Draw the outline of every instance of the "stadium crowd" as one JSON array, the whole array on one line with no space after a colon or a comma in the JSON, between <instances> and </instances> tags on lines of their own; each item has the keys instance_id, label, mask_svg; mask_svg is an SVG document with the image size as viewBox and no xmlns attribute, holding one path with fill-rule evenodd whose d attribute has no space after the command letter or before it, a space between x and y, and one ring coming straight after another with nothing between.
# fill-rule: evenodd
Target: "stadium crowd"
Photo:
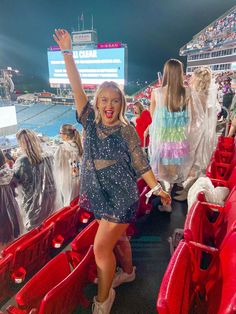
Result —
<instances>
[{"instance_id":1,"label":"stadium crowd","mask_svg":"<svg viewBox=\"0 0 236 314\"><path fill-rule=\"evenodd\" d=\"M234 42L236 38L236 13L234 10L232 13L216 21L205 29L185 47L182 49L186 52L191 50L206 49L211 49L215 47L230 43L230 42Z\"/></svg>"}]
</instances>

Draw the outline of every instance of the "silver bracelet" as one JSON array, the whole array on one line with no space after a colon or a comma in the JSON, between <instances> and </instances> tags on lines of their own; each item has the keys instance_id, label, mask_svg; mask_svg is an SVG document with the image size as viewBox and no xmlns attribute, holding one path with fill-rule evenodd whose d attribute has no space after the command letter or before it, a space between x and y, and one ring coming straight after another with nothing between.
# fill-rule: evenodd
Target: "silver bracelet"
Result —
<instances>
[{"instance_id":1,"label":"silver bracelet","mask_svg":"<svg viewBox=\"0 0 236 314\"><path fill-rule=\"evenodd\" d=\"M145 194L146 198L146 204L148 203L149 199L154 192L157 192L157 195L159 195L159 193L163 190L161 185L160 184L159 182L156 186L147 193Z\"/></svg>"}]
</instances>

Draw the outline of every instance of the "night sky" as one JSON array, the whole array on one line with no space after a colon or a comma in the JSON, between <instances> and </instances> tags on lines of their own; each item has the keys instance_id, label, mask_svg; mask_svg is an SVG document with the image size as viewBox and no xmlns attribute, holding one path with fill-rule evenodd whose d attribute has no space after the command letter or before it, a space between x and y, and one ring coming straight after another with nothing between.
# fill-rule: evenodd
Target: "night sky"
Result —
<instances>
[{"instance_id":1,"label":"night sky","mask_svg":"<svg viewBox=\"0 0 236 314\"><path fill-rule=\"evenodd\" d=\"M83 12L86 28L91 27L91 15L94 15L94 27L98 33L98 42L120 41L128 45L128 81L143 80L152 81L156 79L156 73L162 70L164 62L171 57L179 58L179 48L192 39L193 36L236 4L236 0L103 0L0 0L0 67L14 66L25 74L32 74L47 81L48 77L47 58L47 48L54 44L52 33L55 28L66 28L69 32L77 28L78 18ZM185 61L185 57L180 60Z\"/></svg>"}]
</instances>

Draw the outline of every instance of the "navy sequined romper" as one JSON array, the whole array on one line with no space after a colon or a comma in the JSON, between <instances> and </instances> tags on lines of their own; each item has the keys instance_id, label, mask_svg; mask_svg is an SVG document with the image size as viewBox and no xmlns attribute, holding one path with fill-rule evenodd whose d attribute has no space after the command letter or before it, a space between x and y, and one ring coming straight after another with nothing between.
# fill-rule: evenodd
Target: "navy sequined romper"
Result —
<instances>
[{"instance_id":1,"label":"navy sequined romper","mask_svg":"<svg viewBox=\"0 0 236 314\"><path fill-rule=\"evenodd\" d=\"M80 206L93 212L96 219L102 219L117 223L129 223L133 221L135 217L139 198L136 181L140 176L151 169L145 156L140 146L140 141L136 132L133 126L129 124L128 125L122 124L114 126L105 126L101 123L96 123L94 110L88 101L77 121L84 127L85 132L84 155L81 169L80 184Z\"/></svg>"}]
</instances>

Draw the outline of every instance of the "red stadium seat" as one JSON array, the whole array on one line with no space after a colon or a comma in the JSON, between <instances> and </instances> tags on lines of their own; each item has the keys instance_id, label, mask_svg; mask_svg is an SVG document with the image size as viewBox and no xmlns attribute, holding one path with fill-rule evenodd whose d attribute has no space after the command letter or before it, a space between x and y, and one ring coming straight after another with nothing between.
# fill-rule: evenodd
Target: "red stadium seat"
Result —
<instances>
[{"instance_id":1,"label":"red stadium seat","mask_svg":"<svg viewBox=\"0 0 236 314\"><path fill-rule=\"evenodd\" d=\"M8 296L9 292L10 274L11 265L13 256L12 254L7 254L5 257L1 258L0 259L0 302L6 298Z\"/></svg>"},{"instance_id":2,"label":"red stadium seat","mask_svg":"<svg viewBox=\"0 0 236 314\"><path fill-rule=\"evenodd\" d=\"M95 236L99 225L97 221L95 220L92 221L92 222L81 231L80 232L71 243L70 245L73 252L75 252L82 256L84 256L91 245L93 245Z\"/></svg>"},{"instance_id":3,"label":"red stadium seat","mask_svg":"<svg viewBox=\"0 0 236 314\"><path fill-rule=\"evenodd\" d=\"M26 275L32 275L36 271L46 264L50 257L50 252L52 240L54 225L49 225L44 229L40 230L36 228L30 231L15 241L3 250L2 254L5 258L8 254L12 254L13 256L11 271L11 276L12 280L16 283L20 283L24 280Z\"/></svg>"},{"instance_id":4,"label":"red stadium seat","mask_svg":"<svg viewBox=\"0 0 236 314\"><path fill-rule=\"evenodd\" d=\"M157 310L159 314L187 314L190 307L190 296L191 270L191 258L188 246L185 242L181 241L178 246L174 252L163 277L159 292L157 303Z\"/></svg>"},{"instance_id":5,"label":"red stadium seat","mask_svg":"<svg viewBox=\"0 0 236 314\"><path fill-rule=\"evenodd\" d=\"M212 183L215 187L218 186L223 186L228 187L231 191L232 189L236 184L236 168L235 166L232 170L232 171L229 178L226 180L222 179L218 179L210 178L210 179Z\"/></svg>"},{"instance_id":6,"label":"red stadium seat","mask_svg":"<svg viewBox=\"0 0 236 314\"><path fill-rule=\"evenodd\" d=\"M230 152L234 152L235 150L235 145L234 140L233 138L220 136L218 139L218 141L217 148L215 149L219 149L221 151Z\"/></svg>"},{"instance_id":7,"label":"red stadium seat","mask_svg":"<svg viewBox=\"0 0 236 314\"><path fill-rule=\"evenodd\" d=\"M217 257L214 261L214 265L212 267L215 271L214 275L210 278L208 278L208 282L206 286L207 301L208 307L208 313L228 314L232 313L236 313L236 279L235 275L236 269L236 227L235 223L231 230L228 234L224 240L220 248L219 253Z\"/></svg>"},{"instance_id":8,"label":"red stadium seat","mask_svg":"<svg viewBox=\"0 0 236 314\"><path fill-rule=\"evenodd\" d=\"M70 207L73 207L78 205L79 199L81 197L78 196L70 202Z\"/></svg>"},{"instance_id":9,"label":"red stadium seat","mask_svg":"<svg viewBox=\"0 0 236 314\"><path fill-rule=\"evenodd\" d=\"M236 269L236 223L231 230L226 236L219 249L212 248L195 242L189 242L181 241L174 253L171 259L163 278L160 289L157 302L157 309L159 314L211 313L218 314L233 314L236 310L236 277L234 276ZM204 256L203 253L208 254L208 259L207 263L203 263ZM201 256L203 259L195 258Z\"/></svg>"},{"instance_id":10,"label":"red stadium seat","mask_svg":"<svg viewBox=\"0 0 236 314\"><path fill-rule=\"evenodd\" d=\"M16 301L18 305L18 309L26 312L27 314L34 309L37 314L72 314L79 305L87 307L89 303L83 292L84 288L89 282L87 273L89 273L90 263L94 260L93 247L91 246L81 262L73 269L71 271L70 256L71 252L65 252L61 253L53 259L32 278L16 295ZM10 314L16 313L16 307L11 306L7 309Z\"/></svg>"},{"instance_id":11,"label":"red stadium seat","mask_svg":"<svg viewBox=\"0 0 236 314\"><path fill-rule=\"evenodd\" d=\"M77 197L73 200L71 201L70 206L70 207L74 207L77 206L77 208L80 208L78 212L78 223L87 224L90 220L94 218L94 217L93 213L88 211L88 210L82 208L78 205L79 203L79 198L80 198L79 196Z\"/></svg>"},{"instance_id":12,"label":"red stadium seat","mask_svg":"<svg viewBox=\"0 0 236 314\"><path fill-rule=\"evenodd\" d=\"M77 233L78 227L77 221L78 217L77 218L78 210L78 206L76 206L72 208L70 207L65 207L60 210L56 212L44 221L42 225L42 228L46 228L53 223L54 225L54 231L53 235L52 246L55 248L60 248L64 242L69 240L71 238Z\"/></svg>"},{"instance_id":13,"label":"red stadium seat","mask_svg":"<svg viewBox=\"0 0 236 314\"><path fill-rule=\"evenodd\" d=\"M76 266L81 260L84 256L88 250L89 247L94 244L94 239L99 225L97 221L95 220L94 220L79 233L74 240L70 244L72 251L71 255L72 259L72 264L73 264L75 268ZM89 269L88 277L91 282L96 282L97 278L97 269L96 265L95 260L91 263L90 271ZM72 254L75 252L75 255Z\"/></svg>"},{"instance_id":14,"label":"red stadium seat","mask_svg":"<svg viewBox=\"0 0 236 314\"><path fill-rule=\"evenodd\" d=\"M218 149L216 149L213 155L212 159L213 159L218 163L227 163L227 164L231 163L232 160L234 156L234 152L221 151Z\"/></svg>"},{"instance_id":15,"label":"red stadium seat","mask_svg":"<svg viewBox=\"0 0 236 314\"><path fill-rule=\"evenodd\" d=\"M206 173L207 177L215 179L226 180L228 180L231 174L232 170L232 165L227 163L217 163L214 159L212 160L211 160L206 170Z\"/></svg>"},{"instance_id":16,"label":"red stadium seat","mask_svg":"<svg viewBox=\"0 0 236 314\"><path fill-rule=\"evenodd\" d=\"M219 247L225 236L231 229L232 226L236 220L236 185L229 195L225 203L225 206L221 206L205 202L204 194L200 193L198 197L200 201L195 202L189 211L187 215L184 227L184 238L188 241L194 241L200 243L217 247Z\"/></svg>"},{"instance_id":17,"label":"red stadium seat","mask_svg":"<svg viewBox=\"0 0 236 314\"><path fill-rule=\"evenodd\" d=\"M157 301L157 310L159 314L177 314L200 313L208 313L206 312L202 312L202 305L199 298L202 290L202 286L205 282L205 279L209 273L209 269L204 270L199 267L199 261L194 259L197 253L193 254L190 244L182 240L174 252L164 275L160 288ZM201 249L215 254L218 250L209 248L205 246L201 245ZM194 308L193 313L191 310Z\"/></svg>"}]
</instances>

